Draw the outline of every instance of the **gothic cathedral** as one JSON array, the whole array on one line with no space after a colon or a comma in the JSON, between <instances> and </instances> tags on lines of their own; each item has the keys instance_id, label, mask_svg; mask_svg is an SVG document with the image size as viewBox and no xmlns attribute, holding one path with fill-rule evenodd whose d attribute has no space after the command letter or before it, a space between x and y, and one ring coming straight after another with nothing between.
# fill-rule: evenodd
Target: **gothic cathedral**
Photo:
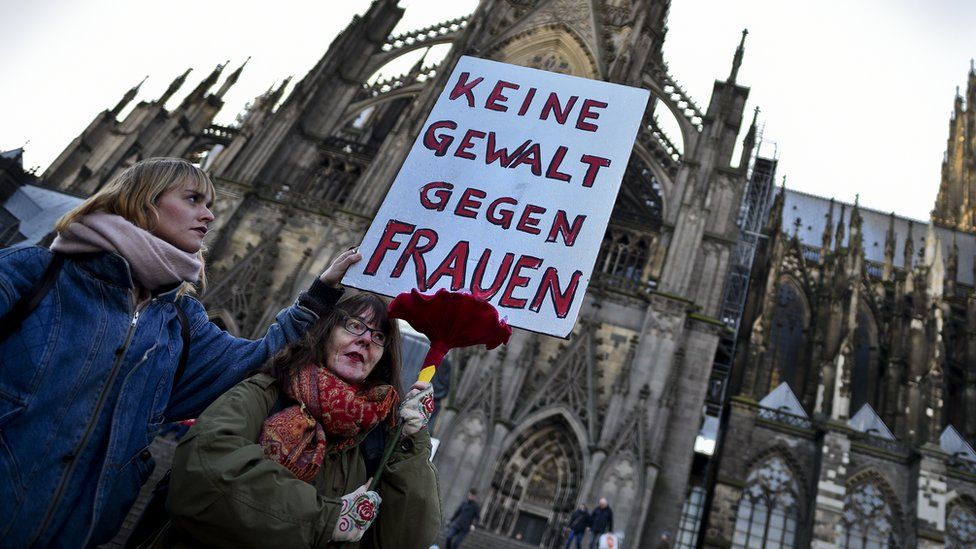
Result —
<instances>
[{"instance_id":1,"label":"gothic cathedral","mask_svg":"<svg viewBox=\"0 0 976 549\"><path fill-rule=\"evenodd\" d=\"M561 547L566 520L579 503L608 497L627 547L654 547L665 531L678 546L736 547L834 545L885 547L972 543L976 534L976 455L967 442L976 437L976 297L972 296L976 190L976 76L971 75L967 101L957 100L942 188L930 225L784 189L769 205L776 161L755 156L756 123L743 124L748 89L736 82L746 37L732 56L728 78L715 82L708 106L701 109L672 77L662 53L670 0L484 0L470 16L393 37L389 35L404 13L394 0L375 0L364 15L355 18L287 96L285 83L256 98L232 128L211 123L244 66L220 80L225 66L218 66L172 111L163 106L187 81L188 70L158 100L138 102L120 122L117 117L135 98L137 87L94 119L43 174L42 185L84 197L142 157L185 156L208 170L217 187L215 238L209 242L209 285L203 298L214 319L232 333L252 337L341 250L359 243L458 57L469 55L648 89L651 95L576 329L567 341L521 331L496 351L464 350L452 355L451 385L434 427L443 508L452 511L473 487L482 495L483 529L470 537L500 547L517 534L535 546ZM418 64L401 77L372 81L378 70L406 53L448 43L449 55L437 65ZM694 451L702 423L722 426L713 456ZM677 135L667 136L654 113L666 112L677 121Z\"/></svg>"}]
</instances>

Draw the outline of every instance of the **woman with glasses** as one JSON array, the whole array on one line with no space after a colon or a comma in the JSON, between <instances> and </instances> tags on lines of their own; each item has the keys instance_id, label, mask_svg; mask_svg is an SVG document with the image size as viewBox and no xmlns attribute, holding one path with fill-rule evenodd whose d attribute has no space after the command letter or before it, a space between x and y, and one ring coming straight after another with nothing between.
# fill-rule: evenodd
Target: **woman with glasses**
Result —
<instances>
[{"instance_id":1,"label":"woman with glasses","mask_svg":"<svg viewBox=\"0 0 976 549\"><path fill-rule=\"evenodd\" d=\"M430 461L431 441L426 425L433 408L431 385L417 382L404 397L400 385L400 334L383 301L373 294L359 293L321 314L322 319L299 341L284 348L261 373L238 384L208 408L176 449L167 505L172 522L155 540L154 546L293 547L361 547L428 548L442 523L436 472ZM383 453L387 437L398 419L404 421L404 434L395 449L375 491L367 489Z\"/></svg>"}]
</instances>

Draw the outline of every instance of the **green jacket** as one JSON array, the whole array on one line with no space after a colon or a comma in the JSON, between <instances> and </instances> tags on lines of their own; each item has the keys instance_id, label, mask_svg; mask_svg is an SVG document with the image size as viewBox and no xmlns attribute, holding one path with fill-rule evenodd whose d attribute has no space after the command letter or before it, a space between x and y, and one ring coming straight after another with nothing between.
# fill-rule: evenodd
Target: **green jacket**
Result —
<instances>
[{"instance_id":1,"label":"green jacket","mask_svg":"<svg viewBox=\"0 0 976 549\"><path fill-rule=\"evenodd\" d=\"M264 457L263 449L257 442L262 425L278 399L279 390L274 378L265 374L258 374L238 384L208 407L178 446L175 453L167 508L172 518L172 526L159 545L186 547L204 546L297 548L302 547L339 547L330 541L340 510L342 496L354 491L369 479L359 445L328 456L313 485L298 479L284 467ZM428 431L424 429L415 435L403 437L393 453L377 489L382 499L377 519L358 544L346 543L345 548L428 548L437 534L442 522L436 471L430 460L431 442Z\"/></svg>"}]
</instances>

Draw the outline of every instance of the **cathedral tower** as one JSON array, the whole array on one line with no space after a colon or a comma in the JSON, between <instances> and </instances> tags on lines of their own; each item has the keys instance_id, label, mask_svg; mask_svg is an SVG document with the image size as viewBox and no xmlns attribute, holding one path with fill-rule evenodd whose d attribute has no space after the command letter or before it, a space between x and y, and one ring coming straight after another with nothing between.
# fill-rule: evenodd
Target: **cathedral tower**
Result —
<instances>
[{"instance_id":1,"label":"cathedral tower","mask_svg":"<svg viewBox=\"0 0 976 549\"><path fill-rule=\"evenodd\" d=\"M958 87L950 120L946 152L942 164L941 184L932 215L932 221L941 226L953 228L969 232L976 232L976 68L971 61L965 97L960 96Z\"/></svg>"}]
</instances>

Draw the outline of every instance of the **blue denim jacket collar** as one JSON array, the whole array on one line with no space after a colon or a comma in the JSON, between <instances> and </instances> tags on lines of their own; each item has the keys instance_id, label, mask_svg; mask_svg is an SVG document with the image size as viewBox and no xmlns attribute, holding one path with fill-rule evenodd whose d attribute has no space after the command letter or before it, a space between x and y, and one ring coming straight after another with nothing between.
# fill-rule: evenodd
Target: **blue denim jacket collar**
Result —
<instances>
[{"instance_id":1,"label":"blue denim jacket collar","mask_svg":"<svg viewBox=\"0 0 976 549\"><path fill-rule=\"evenodd\" d=\"M128 262L121 256L113 252L99 252L72 256L77 266L90 276L100 281L127 289L133 289L135 285ZM177 299L181 283L176 283L172 286L154 295L157 300L167 302L173 302Z\"/></svg>"}]
</instances>

